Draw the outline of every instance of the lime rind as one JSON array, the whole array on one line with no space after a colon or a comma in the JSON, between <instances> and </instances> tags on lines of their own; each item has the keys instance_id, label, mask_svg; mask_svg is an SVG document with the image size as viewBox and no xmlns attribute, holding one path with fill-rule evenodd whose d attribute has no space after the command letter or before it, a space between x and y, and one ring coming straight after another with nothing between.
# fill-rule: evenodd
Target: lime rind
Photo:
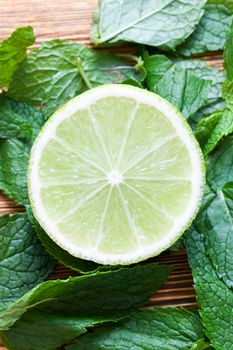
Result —
<instances>
[{"instance_id":1,"label":"lime rind","mask_svg":"<svg viewBox=\"0 0 233 350\"><path fill-rule=\"evenodd\" d=\"M117 264L125 265L138 262L157 255L168 248L176 242L176 241L190 225L195 217L199 209L204 189L205 173L204 159L198 143L194 137L191 129L182 115L177 109L168 102L159 96L153 93L130 86L116 85L105 85L89 91L71 100L57 111L47 122L38 136L32 148L29 164L28 186L29 190L29 196L34 214L40 224L51 238L60 246L74 256L80 258L97 262L102 264L119 265ZM196 193L194 194L190 205L190 209L185 218L180 219L172 233L168 234L155 245L147 246L125 254L107 254L99 251L94 247L86 249L80 249L77 245L73 245L57 228L55 224L50 219L44 210L40 195L40 180L38 176L40 159L41 154L48 141L52 138L61 122L68 118L79 109L87 108L96 101L107 96L122 96L134 99L138 102L154 106L158 110L165 114L175 128L177 133L187 146L190 153L194 171L192 175L192 181L196 184L195 189ZM116 176L118 174L108 174Z\"/></svg>"}]
</instances>

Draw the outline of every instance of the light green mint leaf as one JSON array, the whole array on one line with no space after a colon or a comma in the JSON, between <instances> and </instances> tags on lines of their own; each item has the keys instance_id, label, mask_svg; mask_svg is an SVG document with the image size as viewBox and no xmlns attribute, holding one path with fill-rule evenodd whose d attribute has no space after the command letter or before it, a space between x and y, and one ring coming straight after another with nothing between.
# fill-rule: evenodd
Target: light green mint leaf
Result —
<instances>
[{"instance_id":1,"label":"light green mint leaf","mask_svg":"<svg viewBox=\"0 0 233 350\"><path fill-rule=\"evenodd\" d=\"M51 272L54 264L53 261L44 250L26 214L24 213L0 216L0 242L1 246L0 255L0 273L1 277L0 286L0 319L2 313L14 302L39 283Z\"/></svg>"},{"instance_id":2,"label":"light green mint leaf","mask_svg":"<svg viewBox=\"0 0 233 350\"><path fill-rule=\"evenodd\" d=\"M99 350L103 349L114 350L130 349L145 350L157 349L162 350L172 350L176 349L189 350L196 341L204 337L202 325L197 313L188 310L175 308L148 308L134 313L126 319L116 324L97 329L90 334L85 335L75 341L76 343L65 348L67 350Z\"/></svg>"},{"instance_id":3,"label":"light green mint leaf","mask_svg":"<svg viewBox=\"0 0 233 350\"><path fill-rule=\"evenodd\" d=\"M38 105L43 105L50 108L51 113L71 98L81 93L89 88L108 83L121 83L123 80L132 78L141 82L144 78L144 73L133 66L124 59L105 51L96 51L72 42L58 40L54 40L49 42L44 42L41 47L33 51L24 62L21 66L19 71L15 74L14 79L9 87L8 96L17 100Z\"/></svg>"},{"instance_id":4,"label":"light green mint leaf","mask_svg":"<svg viewBox=\"0 0 233 350\"><path fill-rule=\"evenodd\" d=\"M0 96L0 138L8 138L12 137L19 138L25 138L32 139L36 137L45 121L45 115L44 111L33 106L21 102L17 102L7 98L3 96Z\"/></svg>"},{"instance_id":5,"label":"light green mint leaf","mask_svg":"<svg viewBox=\"0 0 233 350\"><path fill-rule=\"evenodd\" d=\"M12 199L16 201L17 204L24 205L28 205L27 183L27 171L28 163L30 148L31 146L29 142L19 140L11 138L13 139L0 140L0 189L8 196Z\"/></svg>"},{"instance_id":6,"label":"light green mint leaf","mask_svg":"<svg viewBox=\"0 0 233 350\"><path fill-rule=\"evenodd\" d=\"M182 67L178 67L175 65L169 69L156 85L155 92L166 99L178 108L185 117L188 118L193 115L202 107L207 103L209 92L210 92L211 82L206 80L201 79L192 74L188 69L183 69Z\"/></svg>"},{"instance_id":7,"label":"light green mint leaf","mask_svg":"<svg viewBox=\"0 0 233 350\"><path fill-rule=\"evenodd\" d=\"M86 327L91 327L96 324L111 321L115 321L127 316L131 312L147 303L150 296L162 285L170 270L168 266L161 266L154 264L138 265L132 268L122 268L118 270L107 272L100 272L95 274L78 277L74 277L67 280L46 281L28 293L11 307L0 320L0 328L6 330L3 338L6 344L11 344L10 348L17 350L42 350L47 350L54 349L73 339L82 333L86 332ZM47 327L45 337L41 336Z\"/></svg>"},{"instance_id":8,"label":"light green mint leaf","mask_svg":"<svg viewBox=\"0 0 233 350\"><path fill-rule=\"evenodd\" d=\"M225 136L230 135L233 131L233 111L225 109L224 111L216 112L210 116L204 117L199 122L195 131L195 135L197 139L202 147L203 152L205 156L211 152Z\"/></svg>"},{"instance_id":9,"label":"light green mint leaf","mask_svg":"<svg viewBox=\"0 0 233 350\"><path fill-rule=\"evenodd\" d=\"M8 39L6 39L0 43L0 87L8 87L13 75L18 68L20 64L26 57L26 53L27 47L33 44L35 40L35 36L31 27L23 27L15 30Z\"/></svg>"},{"instance_id":10,"label":"light green mint leaf","mask_svg":"<svg viewBox=\"0 0 233 350\"><path fill-rule=\"evenodd\" d=\"M154 55L150 55L145 51L143 55L144 66L145 68L147 73L146 78L146 83L150 91L155 91L157 83L158 83L166 72L173 66L173 62L168 58L164 55L160 55L158 54Z\"/></svg>"},{"instance_id":11,"label":"light green mint leaf","mask_svg":"<svg viewBox=\"0 0 233 350\"><path fill-rule=\"evenodd\" d=\"M117 0L113 1L103 0L100 3L99 12L94 15L94 23L92 29L92 39L93 43L99 45L117 43L122 41L139 43L152 46L156 46L165 49L173 49L184 41L194 30L203 14L203 10L206 0L195 0L191 1L187 0L179 1L181 0L139 0L135 8L135 3L130 0L121 1Z\"/></svg>"},{"instance_id":12,"label":"light green mint leaf","mask_svg":"<svg viewBox=\"0 0 233 350\"><path fill-rule=\"evenodd\" d=\"M233 80L233 67L232 63L233 51L233 21L227 36L227 37L227 38L224 50L224 65L227 76L227 77L230 81Z\"/></svg>"},{"instance_id":13,"label":"light green mint leaf","mask_svg":"<svg viewBox=\"0 0 233 350\"><path fill-rule=\"evenodd\" d=\"M177 50L180 54L188 57L193 55L200 54L212 51L216 51L223 50L226 40L227 33L230 27L233 16L231 11L226 7L222 5L206 5L205 8L204 14L199 23L196 29L193 33Z\"/></svg>"}]
</instances>

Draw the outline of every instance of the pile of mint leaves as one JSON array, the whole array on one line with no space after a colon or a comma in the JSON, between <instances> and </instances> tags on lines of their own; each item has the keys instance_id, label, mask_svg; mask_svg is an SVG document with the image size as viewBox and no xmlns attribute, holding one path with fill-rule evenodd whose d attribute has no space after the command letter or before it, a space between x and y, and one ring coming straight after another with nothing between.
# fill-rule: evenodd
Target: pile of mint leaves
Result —
<instances>
[{"instance_id":1,"label":"pile of mint leaves","mask_svg":"<svg viewBox=\"0 0 233 350\"><path fill-rule=\"evenodd\" d=\"M67 350L202 350L206 349L233 350L233 133L233 12L233 0L123 0L102 0L93 16L91 36L93 44L101 46L98 50L82 46L75 42L55 40L45 42L37 49L28 49L35 41L33 28L25 27L16 29L11 36L0 43L0 190L26 210L20 213L0 216L0 334L5 345L11 350L54 350L62 346ZM179 243L185 247L192 270L198 303L198 311L172 307L166 308L144 308L153 294L165 281L171 270L169 266L148 262L126 267L102 266L92 262L74 258L50 240L33 216L27 193L27 167L31 147L41 128L54 111L70 99L86 90L107 83L130 84L157 93L175 105L185 116L202 148L206 165L206 188L201 208L196 218ZM43 282L53 270L57 260L81 275L63 280L51 280ZM206 63L200 56L218 51L224 51L224 71ZM130 45L134 54L115 54L102 46ZM222 55L218 54L220 64Z\"/></svg>"}]
</instances>

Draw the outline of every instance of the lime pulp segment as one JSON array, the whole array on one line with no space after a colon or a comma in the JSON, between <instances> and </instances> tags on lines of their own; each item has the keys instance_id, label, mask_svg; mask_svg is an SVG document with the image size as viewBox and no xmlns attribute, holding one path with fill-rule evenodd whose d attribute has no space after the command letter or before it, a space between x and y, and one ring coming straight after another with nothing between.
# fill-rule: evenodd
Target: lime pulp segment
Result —
<instances>
[{"instance_id":1,"label":"lime pulp segment","mask_svg":"<svg viewBox=\"0 0 233 350\"><path fill-rule=\"evenodd\" d=\"M134 263L155 255L173 244L191 222L197 211L201 200L203 185L203 162L201 152L187 123L175 108L162 98L150 92L126 85L106 85L89 91L73 99L55 113L46 124L39 135L32 149L29 170L29 194L35 216L47 233L55 242L74 256L106 264L125 264Z\"/></svg>"}]
</instances>

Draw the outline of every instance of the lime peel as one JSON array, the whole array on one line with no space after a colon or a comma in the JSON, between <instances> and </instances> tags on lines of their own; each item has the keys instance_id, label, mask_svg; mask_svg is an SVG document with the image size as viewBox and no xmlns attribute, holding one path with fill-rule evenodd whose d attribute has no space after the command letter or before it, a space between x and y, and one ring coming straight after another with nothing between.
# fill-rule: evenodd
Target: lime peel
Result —
<instances>
[{"instance_id":1,"label":"lime peel","mask_svg":"<svg viewBox=\"0 0 233 350\"><path fill-rule=\"evenodd\" d=\"M30 158L28 179L29 195L35 217L50 237L60 246L74 256L104 264L126 264L135 263L156 255L170 246L179 238L195 217L200 205L204 184L204 162L200 148L186 121L177 109L168 102L156 94L127 85L116 85L112 84L99 87L86 92L71 100L57 111L44 126L33 145ZM169 173L165 177L166 169L174 172L174 176ZM137 129L136 123L142 128Z\"/></svg>"}]
</instances>

